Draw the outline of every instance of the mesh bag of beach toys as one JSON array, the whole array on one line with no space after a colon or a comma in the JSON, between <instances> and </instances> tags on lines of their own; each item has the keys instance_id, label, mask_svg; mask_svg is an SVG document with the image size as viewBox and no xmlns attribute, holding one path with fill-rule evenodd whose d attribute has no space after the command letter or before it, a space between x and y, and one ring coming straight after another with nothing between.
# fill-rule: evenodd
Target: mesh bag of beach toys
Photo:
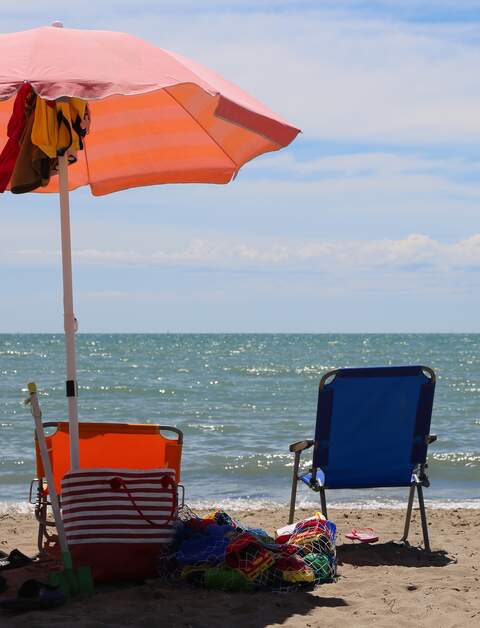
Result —
<instances>
[{"instance_id":1,"label":"mesh bag of beach toys","mask_svg":"<svg viewBox=\"0 0 480 628\"><path fill-rule=\"evenodd\" d=\"M176 533L171 552L159 558L157 565L159 576L166 581L176 583L183 582L207 588L228 591L247 591L262 590L285 591L332 581L336 577L335 525L318 512L313 516L278 530L275 539L263 530L244 525L219 509L202 518L195 515L189 510L176 524Z\"/></svg>"}]
</instances>

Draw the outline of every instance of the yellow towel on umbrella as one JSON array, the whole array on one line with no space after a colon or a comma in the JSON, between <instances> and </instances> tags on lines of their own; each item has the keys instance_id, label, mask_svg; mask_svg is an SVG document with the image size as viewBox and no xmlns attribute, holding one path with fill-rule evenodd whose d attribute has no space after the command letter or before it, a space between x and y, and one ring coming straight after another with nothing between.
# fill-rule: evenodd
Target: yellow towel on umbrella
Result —
<instances>
[{"instance_id":1,"label":"yellow towel on umbrella","mask_svg":"<svg viewBox=\"0 0 480 628\"><path fill-rule=\"evenodd\" d=\"M32 130L31 141L52 159L67 152L71 154L83 148L82 137L82 129L81 125L85 117L87 105L87 101L76 98L71 98L66 101L50 101L37 97L34 122Z\"/></svg>"}]
</instances>

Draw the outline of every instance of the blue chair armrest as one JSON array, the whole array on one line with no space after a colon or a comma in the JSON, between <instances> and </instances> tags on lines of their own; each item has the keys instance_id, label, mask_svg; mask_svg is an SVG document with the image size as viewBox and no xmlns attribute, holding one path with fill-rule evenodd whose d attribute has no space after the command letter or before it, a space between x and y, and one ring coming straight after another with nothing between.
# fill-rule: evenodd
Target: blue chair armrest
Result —
<instances>
[{"instance_id":1,"label":"blue chair armrest","mask_svg":"<svg viewBox=\"0 0 480 628\"><path fill-rule=\"evenodd\" d=\"M317 469L316 477L316 481L312 484L312 472L310 471L298 477L300 481L301 481L311 489L317 492L324 486L325 480L325 475L321 469Z\"/></svg>"},{"instance_id":2,"label":"blue chair armrest","mask_svg":"<svg viewBox=\"0 0 480 628\"><path fill-rule=\"evenodd\" d=\"M314 440L302 440L304 441L299 441L294 443L289 446L289 451L294 453L303 451L304 450L309 448L314 445Z\"/></svg>"}]
</instances>

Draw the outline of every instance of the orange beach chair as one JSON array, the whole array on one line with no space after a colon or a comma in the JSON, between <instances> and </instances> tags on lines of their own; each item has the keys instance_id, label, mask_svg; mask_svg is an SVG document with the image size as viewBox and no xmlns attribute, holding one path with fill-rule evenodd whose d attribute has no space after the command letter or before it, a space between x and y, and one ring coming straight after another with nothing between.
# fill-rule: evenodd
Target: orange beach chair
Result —
<instances>
[{"instance_id":1,"label":"orange beach chair","mask_svg":"<svg viewBox=\"0 0 480 628\"><path fill-rule=\"evenodd\" d=\"M154 424L100 423L80 422L79 427L79 440L80 462L82 468L107 468L140 469L170 468L175 470L177 482L180 482L180 473L183 436L182 431L174 427ZM36 477L30 484L30 501L35 507L35 515L39 523L38 538L39 551L54 539L48 530L56 524L48 519L47 511L49 504L48 492L38 442L35 442L36 460ZM54 477L55 486L61 500L61 480L69 469L69 422L44 422L44 428L57 428L46 439ZM182 495L183 504L183 486L179 485Z\"/></svg>"}]
</instances>

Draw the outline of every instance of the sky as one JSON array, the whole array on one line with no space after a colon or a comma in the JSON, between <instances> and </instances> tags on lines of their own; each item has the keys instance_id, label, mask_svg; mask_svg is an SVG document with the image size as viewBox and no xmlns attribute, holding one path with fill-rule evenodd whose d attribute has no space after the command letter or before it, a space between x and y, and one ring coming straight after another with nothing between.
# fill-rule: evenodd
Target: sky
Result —
<instances>
[{"instance_id":1,"label":"sky","mask_svg":"<svg viewBox=\"0 0 480 628\"><path fill-rule=\"evenodd\" d=\"M290 147L249 162L228 186L190 185L147 187L96 198L86 188L73 192L70 199L74 273L75 310L80 332L480 332L480 79L480 0L471 0L349 0L177 0L173 3L156 0L97 0L95 12L78 3L23 1L20 6L0 0L3 33L23 30L60 20L68 27L126 31L206 65L245 89L303 132ZM63 328L58 199L52 195L6 195L0 197L0 332L61 332Z\"/></svg>"}]
</instances>

